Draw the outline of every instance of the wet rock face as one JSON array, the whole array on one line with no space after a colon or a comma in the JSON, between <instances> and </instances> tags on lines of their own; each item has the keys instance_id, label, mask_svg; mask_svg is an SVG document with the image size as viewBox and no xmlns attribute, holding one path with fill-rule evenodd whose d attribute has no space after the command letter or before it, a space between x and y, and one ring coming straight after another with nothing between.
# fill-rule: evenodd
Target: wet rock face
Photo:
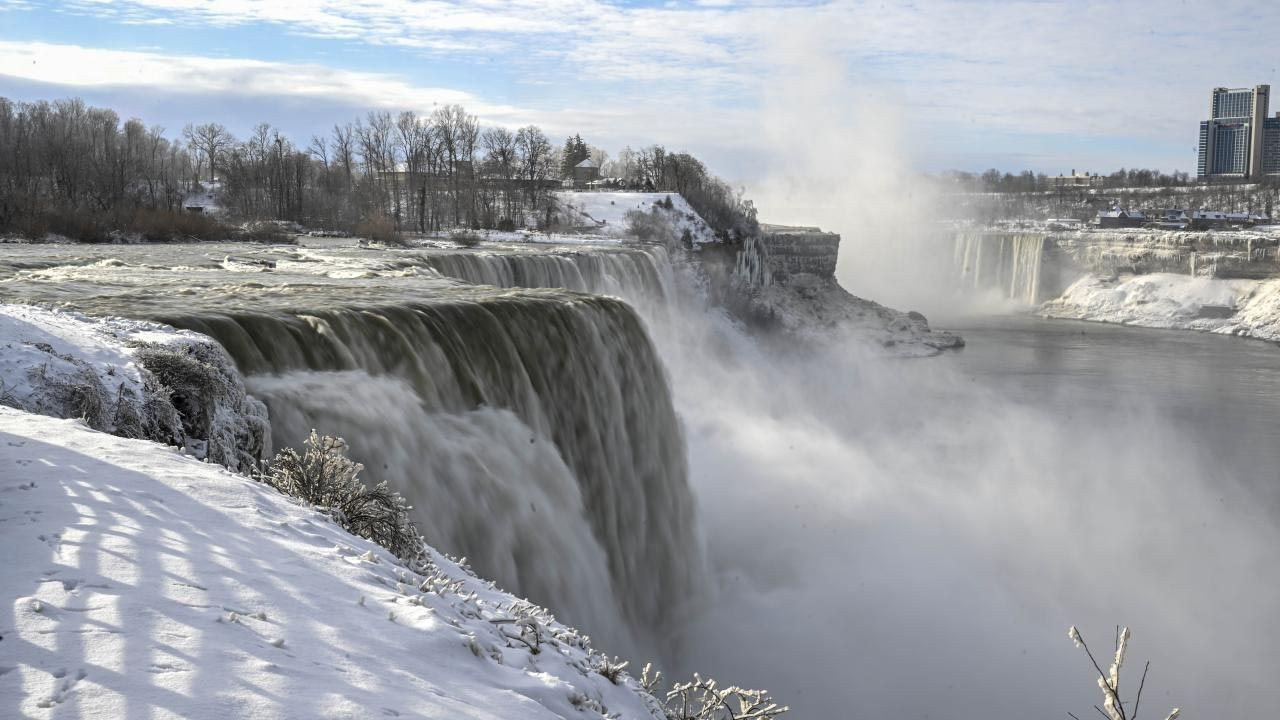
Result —
<instances>
[{"instance_id":1,"label":"wet rock face","mask_svg":"<svg viewBox=\"0 0 1280 720\"><path fill-rule=\"evenodd\" d=\"M840 239L839 234L823 232L815 229L768 228L760 238L764 250L765 262L774 281L785 285L795 275L810 275L826 279L834 279Z\"/></svg>"}]
</instances>

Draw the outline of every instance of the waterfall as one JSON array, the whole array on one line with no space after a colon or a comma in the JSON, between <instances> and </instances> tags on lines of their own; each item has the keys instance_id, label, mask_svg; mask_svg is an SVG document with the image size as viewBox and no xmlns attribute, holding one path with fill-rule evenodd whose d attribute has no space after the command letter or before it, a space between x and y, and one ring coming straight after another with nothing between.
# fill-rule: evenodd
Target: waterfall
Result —
<instances>
[{"instance_id":1,"label":"waterfall","mask_svg":"<svg viewBox=\"0 0 1280 720\"><path fill-rule=\"evenodd\" d=\"M499 287L556 288L611 295L632 299L645 298L660 302L672 295L670 265L666 249L658 245L648 245L627 250L599 249L553 252L428 252L419 256L426 265L442 275L474 284Z\"/></svg>"},{"instance_id":2,"label":"waterfall","mask_svg":"<svg viewBox=\"0 0 1280 720\"><path fill-rule=\"evenodd\" d=\"M621 615L628 627L653 635L670 626L681 605L698 592L702 570L683 437L660 362L636 311L619 300L554 291L524 291L437 302L285 312L171 315L163 321L213 336L232 354L253 392L268 404L277 445L299 445L311 428L345 437L370 480L386 480L411 500L426 540L445 550L470 557L477 571L627 648L637 648L608 618Z\"/></svg>"},{"instance_id":3,"label":"waterfall","mask_svg":"<svg viewBox=\"0 0 1280 720\"><path fill-rule=\"evenodd\" d=\"M963 293L996 291L1001 297L1032 305L1038 303L1040 298L1040 286L1044 256L1045 235L1041 233L1023 232L959 231L954 236L953 259L956 274L957 290Z\"/></svg>"}]
</instances>

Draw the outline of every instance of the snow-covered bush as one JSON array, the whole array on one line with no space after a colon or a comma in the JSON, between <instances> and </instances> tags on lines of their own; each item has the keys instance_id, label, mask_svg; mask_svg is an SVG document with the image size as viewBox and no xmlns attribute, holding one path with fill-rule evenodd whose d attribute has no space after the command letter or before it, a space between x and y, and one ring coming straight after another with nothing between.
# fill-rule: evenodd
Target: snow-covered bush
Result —
<instances>
[{"instance_id":1,"label":"snow-covered bush","mask_svg":"<svg viewBox=\"0 0 1280 720\"><path fill-rule=\"evenodd\" d=\"M449 239L453 242L464 247L470 248L478 246L483 240L480 234L473 231L465 230L455 230L449 234Z\"/></svg>"},{"instance_id":2,"label":"snow-covered bush","mask_svg":"<svg viewBox=\"0 0 1280 720\"><path fill-rule=\"evenodd\" d=\"M269 429L264 405L247 394L233 362L222 347L213 341L175 344L136 342L132 344L133 359L143 370L145 404L143 436L170 443L172 417L156 398L166 399L180 421L177 444L193 445L198 454L232 469L247 472L256 467L269 451Z\"/></svg>"},{"instance_id":3,"label":"snow-covered bush","mask_svg":"<svg viewBox=\"0 0 1280 720\"><path fill-rule=\"evenodd\" d=\"M631 210L626 213L627 229L628 234L644 242L659 242L669 247L673 246L677 237L675 228L669 216L658 208L665 206L658 202L647 212L639 210Z\"/></svg>"},{"instance_id":4,"label":"snow-covered bush","mask_svg":"<svg viewBox=\"0 0 1280 720\"><path fill-rule=\"evenodd\" d=\"M663 710L668 720L768 720L779 717L790 709L775 703L766 691L745 689L734 686L719 687L717 681L695 674L692 682L676 683L667 694ZM646 684L647 678L642 678L642 685ZM646 666L645 675L649 674Z\"/></svg>"},{"instance_id":5,"label":"snow-covered bush","mask_svg":"<svg viewBox=\"0 0 1280 720\"><path fill-rule=\"evenodd\" d=\"M1146 663L1135 697L1130 706L1126 707L1119 695L1120 671L1125 659L1130 633L1129 628L1116 626L1114 655L1113 661L1107 672L1104 672L1090 651L1084 639L1075 626L1070 626L1068 636L1078 648L1083 649L1098 674L1097 684L1103 693L1103 704L1101 708L1095 705L1094 709L1110 720L1130 720L1136 718L1150 663ZM1176 720L1181 712L1178 708L1174 708L1165 720ZM1079 720L1077 716L1069 712L1068 715Z\"/></svg>"},{"instance_id":6,"label":"snow-covered bush","mask_svg":"<svg viewBox=\"0 0 1280 720\"><path fill-rule=\"evenodd\" d=\"M261 477L266 482L287 494L324 509L343 527L351 533L378 543L405 561L414 560L422 551L423 542L410 519L410 507L399 494L391 490L385 482L369 488L358 476L364 467L346 456L346 441L334 436L320 436L313 429L301 454L294 448L287 448L272 459Z\"/></svg>"}]
</instances>

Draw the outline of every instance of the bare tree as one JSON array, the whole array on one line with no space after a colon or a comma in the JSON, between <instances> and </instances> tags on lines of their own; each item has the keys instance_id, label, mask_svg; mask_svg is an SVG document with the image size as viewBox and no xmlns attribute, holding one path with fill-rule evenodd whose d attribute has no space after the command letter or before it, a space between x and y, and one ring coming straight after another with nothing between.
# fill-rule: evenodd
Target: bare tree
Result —
<instances>
[{"instance_id":1,"label":"bare tree","mask_svg":"<svg viewBox=\"0 0 1280 720\"><path fill-rule=\"evenodd\" d=\"M217 161L224 149L232 143L233 139L229 132L222 125L215 123L208 123L192 127L189 123L183 130L183 137L194 150L205 155L208 159L209 169L209 178L211 182L215 179L215 168Z\"/></svg>"},{"instance_id":2,"label":"bare tree","mask_svg":"<svg viewBox=\"0 0 1280 720\"><path fill-rule=\"evenodd\" d=\"M522 180L526 182L531 202L536 210L537 202L537 185L551 174L552 163L550 142L539 127L532 125L518 129L515 139L515 146Z\"/></svg>"},{"instance_id":3,"label":"bare tree","mask_svg":"<svg viewBox=\"0 0 1280 720\"><path fill-rule=\"evenodd\" d=\"M501 179L503 185L504 203L503 214L505 218L512 219L516 191L514 183L517 171L517 155L515 135L508 129L501 127L490 127L483 132L481 140L486 156L486 166Z\"/></svg>"}]
</instances>

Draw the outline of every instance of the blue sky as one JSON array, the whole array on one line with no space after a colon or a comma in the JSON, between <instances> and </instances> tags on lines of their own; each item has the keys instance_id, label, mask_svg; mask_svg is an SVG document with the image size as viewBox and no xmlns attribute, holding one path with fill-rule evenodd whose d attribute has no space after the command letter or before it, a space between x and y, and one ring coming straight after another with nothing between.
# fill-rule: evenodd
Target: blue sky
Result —
<instances>
[{"instance_id":1,"label":"blue sky","mask_svg":"<svg viewBox=\"0 0 1280 720\"><path fill-rule=\"evenodd\" d=\"M241 135L258 122L270 122L300 141L374 109L429 111L433 104L459 102L490 124L540 124L556 139L575 132L608 151L657 142L695 152L728 178L751 185L797 154L819 159L806 172L836 175L860 162L862 148L892 146L894 161L912 169L1095 170L1139 166L1191 170L1196 127L1214 85L1280 84L1280 3L1221 1L1088 2L948 0L908 2L693 2L330 0L82 0L62 3L0 0L0 95L23 100L76 96L177 132L186 122L219 121Z\"/></svg>"}]
</instances>

